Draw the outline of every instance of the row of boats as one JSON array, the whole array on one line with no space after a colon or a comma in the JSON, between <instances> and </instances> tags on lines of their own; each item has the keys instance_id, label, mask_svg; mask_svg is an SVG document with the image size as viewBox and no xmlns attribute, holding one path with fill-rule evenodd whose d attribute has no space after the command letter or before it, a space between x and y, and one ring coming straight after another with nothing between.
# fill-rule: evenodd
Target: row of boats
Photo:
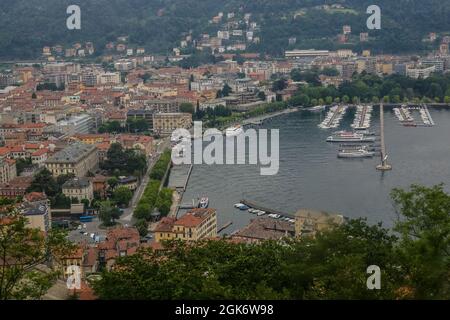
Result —
<instances>
[{"instance_id":1,"label":"row of boats","mask_svg":"<svg viewBox=\"0 0 450 320\"><path fill-rule=\"evenodd\" d=\"M293 223L295 223L295 220L287 217L284 217L278 214L270 213L268 215L267 212L253 208L241 203L237 203L233 206L236 208L242 211L247 211L252 214L254 214L258 216L263 216L267 214L268 217L275 219L278 219Z\"/></svg>"},{"instance_id":2,"label":"row of boats","mask_svg":"<svg viewBox=\"0 0 450 320\"><path fill-rule=\"evenodd\" d=\"M417 108L411 107L405 106L407 105L403 105L399 108L394 108L393 110L396 116L401 123L405 126L412 126L416 127L420 124L417 124L414 118L411 114L411 110L418 110L422 121L423 122L423 126L433 126L434 122L428 110L427 106L424 105Z\"/></svg>"},{"instance_id":3,"label":"row of boats","mask_svg":"<svg viewBox=\"0 0 450 320\"><path fill-rule=\"evenodd\" d=\"M374 148L368 145L364 144L359 144L357 145L352 143L374 143L376 139L375 134L366 130L362 131L356 131L352 132L348 131L341 131L335 132L327 138L326 142L342 142L350 144L340 145L344 148L339 149L337 157L342 158L370 158L376 155Z\"/></svg>"},{"instance_id":4,"label":"row of boats","mask_svg":"<svg viewBox=\"0 0 450 320\"><path fill-rule=\"evenodd\" d=\"M410 112L406 106L407 105L403 105L399 108L395 108L393 109L394 113L400 122L405 123L412 123L414 122L414 118L412 117Z\"/></svg>"},{"instance_id":5,"label":"row of boats","mask_svg":"<svg viewBox=\"0 0 450 320\"><path fill-rule=\"evenodd\" d=\"M424 125L429 126L433 126L434 124L434 122L428 110L427 106L423 106L423 107L419 109L419 112L421 117L424 124Z\"/></svg>"},{"instance_id":6,"label":"row of boats","mask_svg":"<svg viewBox=\"0 0 450 320\"><path fill-rule=\"evenodd\" d=\"M354 130L366 130L370 128L371 123L371 119L373 107L371 106L364 106L358 105L356 111L354 120L351 126Z\"/></svg>"},{"instance_id":7,"label":"row of boats","mask_svg":"<svg viewBox=\"0 0 450 320\"><path fill-rule=\"evenodd\" d=\"M334 106L332 107L331 107L327 114L325 118L318 126L318 127L323 129L336 128L338 127L348 107L349 106Z\"/></svg>"}]
</instances>

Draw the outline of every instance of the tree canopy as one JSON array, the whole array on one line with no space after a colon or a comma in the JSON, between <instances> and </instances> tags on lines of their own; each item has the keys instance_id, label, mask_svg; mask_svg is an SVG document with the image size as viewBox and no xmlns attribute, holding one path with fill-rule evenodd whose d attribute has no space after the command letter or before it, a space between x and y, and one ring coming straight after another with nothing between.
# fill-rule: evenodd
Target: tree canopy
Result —
<instances>
[{"instance_id":1,"label":"tree canopy","mask_svg":"<svg viewBox=\"0 0 450 320\"><path fill-rule=\"evenodd\" d=\"M103 272L101 280L93 286L100 299L409 299L413 298L450 299L450 261L449 256L450 222L450 196L443 191L442 186L428 187L412 186L410 190L394 189L392 196L399 212L399 220L395 223L394 233L378 224L370 225L363 219L350 220L344 224L318 233L316 237L288 238L282 241L264 241L258 244L246 244L225 240L207 240L198 242L194 245L177 241L165 242L165 251L142 250L135 255L118 259L118 268ZM368 290L366 283L368 277L367 268L372 265L380 266L382 290Z\"/></svg>"}]
</instances>

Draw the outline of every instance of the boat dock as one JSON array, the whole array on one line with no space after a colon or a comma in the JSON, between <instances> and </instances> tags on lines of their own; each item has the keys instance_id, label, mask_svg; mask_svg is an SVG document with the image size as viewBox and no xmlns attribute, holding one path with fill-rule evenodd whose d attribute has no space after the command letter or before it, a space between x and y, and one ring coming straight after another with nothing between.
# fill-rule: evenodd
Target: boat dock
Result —
<instances>
[{"instance_id":1,"label":"boat dock","mask_svg":"<svg viewBox=\"0 0 450 320\"><path fill-rule=\"evenodd\" d=\"M272 209L258 204L252 201L244 199L243 199L239 202L251 208L259 210L266 212L266 214L277 214L283 217L285 217L293 219L295 218L295 215L293 214L286 213L279 210Z\"/></svg>"},{"instance_id":2,"label":"boat dock","mask_svg":"<svg viewBox=\"0 0 450 320\"><path fill-rule=\"evenodd\" d=\"M435 125L433 120L426 105L421 105L417 107L415 106L407 106L403 105L399 108L393 108L396 116L403 126L412 127L430 127ZM413 110L418 110L422 121L418 123L411 114L411 111L415 111Z\"/></svg>"},{"instance_id":3,"label":"boat dock","mask_svg":"<svg viewBox=\"0 0 450 320\"><path fill-rule=\"evenodd\" d=\"M357 106L357 108L354 121L351 125L352 128L356 130L366 130L370 128L372 108L372 106Z\"/></svg>"},{"instance_id":4,"label":"boat dock","mask_svg":"<svg viewBox=\"0 0 450 320\"><path fill-rule=\"evenodd\" d=\"M430 114L427 106L425 104L419 111L423 122L425 126L434 126L435 124Z\"/></svg>"},{"instance_id":5,"label":"boat dock","mask_svg":"<svg viewBox=\"0 0 450 320\"><path fill-rule=\"evenodd\" d=\"M318 126L321 128L325 129L334 128L338 127L348 107L349 106L335 106L331 108L330 109L325 118Z\"/></svg>"},{"instance_id":6,"label":"boat dock","mask_svg":"<svg viewBox=\"0 0 450 320\"><path fill-rule=\"evenodd\" d=\"M296 107L294 107L275 112L270 113L263 115L243 120L241 125L244 126L255 125L259 125L257 126L264 124L265 121L285 114L289 114L294 112L298 112L300 110Z\"/></svg>"},{"instance_id":7,"label":"boat dock","mask_svg":"<svg viewBox=\"0 0 450 320\"><path fill-rule=\"evenodd\" d=\"M167 187L174 190L178 193L177 197L179 203L182 201L184 193L186 189L193 169L193 165L174 165L171 170ZM175 214L178 216L178 211L181 209L191 209L196 207L195 201L193 199L191 204L182 204L180 203L176 204Z\"/></svg>"}]
</instances>

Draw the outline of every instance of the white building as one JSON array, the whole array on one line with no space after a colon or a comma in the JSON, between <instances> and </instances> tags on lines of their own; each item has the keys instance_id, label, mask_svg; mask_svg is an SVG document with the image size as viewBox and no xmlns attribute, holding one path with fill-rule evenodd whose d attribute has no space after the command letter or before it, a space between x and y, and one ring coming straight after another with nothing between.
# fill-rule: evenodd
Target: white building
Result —
<instances>
[{"instance_id":1,"label":"white building","mask_svg":"<svg viewBox=\"0 0 450 320\"><path fill-rule=\"evenodd\" d=\"M418 78L424 78L422 79L428 78L431 74L432 73L436 71L436 67L433 65L433 66L422 68L410 68L406 70L406 75L409 77L417 79Z\"/></svg>"},{"instance_id":2,"label":"white building","mask_svg":"<svg viewBox=\"0 0 450 320\"><path fill-rule=\"evenodd\" d=\"M86 134L92 131L94 127L94 123L93 119L90 115L86 114L82 114L80 115L76 115L64 120L60 121L56 124L58 131L67 134L68 136L79 133Z\"/></svg>"},{"instance_id":3,"label":"white building","mask_svg":"<svg viewBox=\"0 0 450 320\"><path fill-rule=\"evenodd\" d=\"M108 73L104 73L97 75L97 84L104 85L117 85L121 83L121 79L120 74L119 72L112 72Z\"/></svg>"}]
</instances>

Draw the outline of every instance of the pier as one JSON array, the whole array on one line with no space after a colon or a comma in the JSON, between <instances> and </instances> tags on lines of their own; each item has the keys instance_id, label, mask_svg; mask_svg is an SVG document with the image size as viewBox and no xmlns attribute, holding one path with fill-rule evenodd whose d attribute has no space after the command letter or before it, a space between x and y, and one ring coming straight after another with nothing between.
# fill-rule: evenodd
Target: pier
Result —
<instances>
[{"instance_id":1,"label":"pier","mask_svg":"<svg viewBox=\"0 0 450 320\"><path fill-rule=\"evenodd\" d=\"M381 147L381 164L377 165L376 169L382 171L387 171L392 169L392 166L387 163L387 160L388 156L386 153L385 143L384 132L384 120L383 107L383 103L380 103L380 127Z\"/></svg>"},{"instance_id":2,"label":"pier","mask_svg":"<svg viewBox=\"0 0 450 320\"><path fill-rule=\"evenodd\" d=\"M318 125L319 127L324 129L335 128L339 126L340 122L348 107L346 106L335 106L331 108L330 108L325 119Z\"/></svg>"},{"instance_id":3,"label":"pier","mask_svg":"<svg viewBox=\"0 0 450 320\"><path fill-rule=\"evenodd\" d=\"M430 127L435 125L433 120L426 105L414 106L407 106L403 105L399 108L394 108L395 115L403 126L410 127ZM418 123L411 114L411 111L415 111L413 110L418 110L422 121Z\"/></svg>"},{"instance_id":4,"label":"pier","mask_svg":"<svg viewBox=\"0 0 450 320\"><path fill-rule=\"evenodd\" d=\"M183 198L184 193L186 189L193 169L193 165L173 165L169 178L168 187L175 190L178 193L177 198L180 203ZM191 209L197 207L193 199L192 204L175 204L176 208L175 209L175 215L178 216L178 211L181 209Z\"/></svg>"},{"instance_id":5,"label":"pier","mask_svg":"<svg viewBox=\"0 0 450 320\"><path fill-rule=\"evenodd\" d=\"M243 127L250 126L260 126L264 124L264 122L273 118L283 115L292 113L300 111L298 107L291 107L291 108L280 110L282 111L277 111L257 116L242 120L238 122L230 123L227 124L226 127L221 127L219 128L224 134L227 127L233 126L240 125Z\"/></svg>"},{"instance_id":6,"label":"pier","mask_svg":"<svg viewBox=\"0 0 450 320\"><path fill-rule=\"evenodd\" d=\"M244 199L243 199L239 202L251 208L259 210L266 212L266 214L278 214L278 215L293 219L295 218L295 215L293 214L286 213L279 210L269 208L258 204L252 201Z\"/></svg>"},{"instance_id":7,"label":"pier","mask_svg":"<svg viewBox=\"0 0 450 320\"><path fill-rule=\"evenodd\" d=\"M352 128L356 130L365 130L370 128L371 118L372 106L357 106L357 109L353 123L351 125Z\"/></svg>"},{"instance_id":8,"label":"pier","mask_svg":"<svg viewBox=\"0 0 450 320\"><path fill-rule=\"evenodd\" d=\"M286 114L289 114L294 112L298 112L299 110L296 106L292 108L284 109L284 110L276 112L270 113L256 117L251 118L243 120L242 122L242 126L253 125L262 125L266 120Z\"/></svg>"}]
</instances>

